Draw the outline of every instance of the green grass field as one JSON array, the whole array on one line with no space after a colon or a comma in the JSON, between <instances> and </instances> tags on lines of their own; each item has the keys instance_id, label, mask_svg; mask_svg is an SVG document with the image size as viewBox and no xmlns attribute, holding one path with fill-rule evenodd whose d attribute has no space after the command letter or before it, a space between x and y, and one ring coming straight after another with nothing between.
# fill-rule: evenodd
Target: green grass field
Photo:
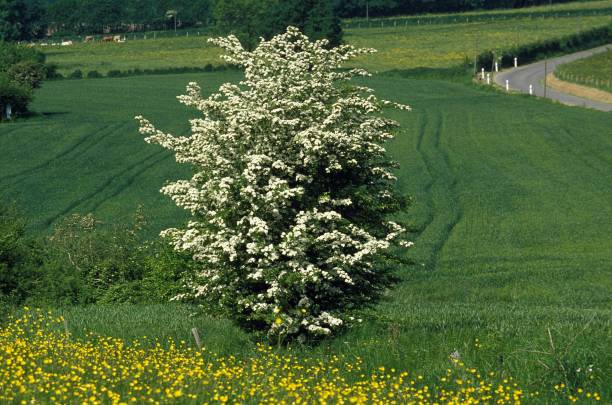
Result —
<instances>
[{"instance_id":1,"label":"green grass field","mask_svg":"<svg viewBox=\"0 0 612 405\"><path fill-rule=\"evenodd\" d=\"M380 28L345 29L345 41L356 46L376 48L377 54L359 59L354 64L374 71L382 71L394 69L408 69L421 67L444 68L455 66L465 62L472 63L475 55L486 50L499 50L574 33L605 25L612 20L611 13L596 15L567 15L560 12L564 10L575 9L580 6L570 3L553 6L550 10L560 13L557 17L531 18L527 12L511 18L466 23L462 18L455 23L387 26ZM58 65L58 71L65 75L78 68L85 73L94 69L103 74L112 70L144 69L178 67L202 67L207 64L220 65L220 50L207 43L206 38L193 36L186 37L139 40L129 40L125 43L77 43L73 46L59 47L40 47L47 55L48 61ZM612 9L612 0L580 3L583 10ZM470 13L474 16L488 12Z\"/></svg>"},{"instance_id":2,"label":"green grass field","mask_svg":"<svg viewBox=\"0 0 612 405\"><path fill-rule=\"evenodd\" d=\"M497 21L488 21L469 23L445 24L436 24L421 26L352 29L346 31L345 40L355 46L374 48L378 50L377 54L365 56L353 64L365 66L372 71L382 71L394 69L407 69L423 67L434 68L447 68L465 63L472 64L476 55L487 50L500 50L566 35L604 25L611 20L611 16L588 16L586 17L550 18L538 19L520 18Z\"/></svg>"},{"instance_id":3,"label":"green grass field","mask_svg":"<svg viewBox=\"0 0 612 405\"><path fill-rule=\"evenodd\" d=\"M89 71L95 70L104 74L111 70L148 69L178 67L203 67L207 64L219 65L224 62L220 60L221 50L207 43L206 37L200 36L164 38L141 40L133 40L129 39L124 43L101 42L87 43L76 42L74 46L56 47L38 47L46 53L48 62L57 64L59 73L66 75L78 68L86 75Z\"/></svg>"},{"instance_id":4,"label":"green grass field","mask_svg":"<svg viewBox=\"0 0 612 405\"><path fill-rule=\"evenodd\" d=\"M555 74L560 79L587 86L592 87L612 93L612 48L611 50L583 59L570 63L561 65L556 69Z\"/></svg>"},{"instance_id":5,"label":"green grass field","mask_svg":"<svg viewBox=\"0 0 612 405\"><path fill-rule=\"evenodd\" d=\"M514 377L530 390L544 392L550 402L558 399L552 387L560 382L593 387L611 398L609 379L612 361L610 349L612 270L612 188L612 140L608 135L612 120L609 114L558 105L521 96L509 96L467 84L379 75L367 81L381 97L413 105L414 112L388 112L403 125L401 132L388 149L403 165L398 173L400 190L415 197L415 204L404 214L414 227L415 249L408 254L417 264L397 270L401 280L380 305L365 314L363 325L313 349L293 348L300 356L326 356L331 353L363 357L366 369L384 366L423 373L426 381L449 367L448 355L457 349L468 365ZM92 211L107 221L124 221L141 202L152 221L152 232L183 220L185 215L157 191L166 180L184 177L187 171L159 148L143 143L132 116L143 113L166 131L177 133L188 130L186 119L193 115L174 99L188 81L198 80L207 93L223 82L240 78L237 72L218 73L49 82L38 94L33 108L38 116L0 126L0 187L4 196L18 201L29 218L33 218L32 230L45 232L54 221L67 213ZM65 308L72 334L83 337L86 330L127 338L147 336L190 341L190 328L197 326L208 349L246 357L255 349L252 341L227 321L206 316L191 318L189 308L179 305ZM595 379L577 371L593 365ZM549 328L556 351L551 353Z\"/></svg>"}]
</instances>

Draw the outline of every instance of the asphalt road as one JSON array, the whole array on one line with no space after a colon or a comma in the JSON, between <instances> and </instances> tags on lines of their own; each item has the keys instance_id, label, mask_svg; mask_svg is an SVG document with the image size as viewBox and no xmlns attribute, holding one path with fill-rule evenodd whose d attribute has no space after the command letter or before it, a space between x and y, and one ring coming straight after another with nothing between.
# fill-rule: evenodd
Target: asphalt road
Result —
<instances>
[{"instance_id":1,"label":"asphalt road","mask_svg":"<svg viewBox=\"0 0 612 405\"><path fill-rule=\"evenodd\" d=\"M533 85L533 95L543 97L544 95L544 88L543 83L545 75L545 62L542 61L520 67L520 59L519 62L519 67L507 70L497 73L494 77L495 82L499 85L505 88L505 81L508 80L510 90L523 92L529 94L529 85ZM581 106L588 107L603 111L612 111L612 104L587 99L560 92L547 88L545 97L553 99L568 105ZM553 72L558 65L570 62L602 52L612 48L612 43L604 46L559 57L547 59L546 68L547 73Z\"/></svg>"}]
</instances>

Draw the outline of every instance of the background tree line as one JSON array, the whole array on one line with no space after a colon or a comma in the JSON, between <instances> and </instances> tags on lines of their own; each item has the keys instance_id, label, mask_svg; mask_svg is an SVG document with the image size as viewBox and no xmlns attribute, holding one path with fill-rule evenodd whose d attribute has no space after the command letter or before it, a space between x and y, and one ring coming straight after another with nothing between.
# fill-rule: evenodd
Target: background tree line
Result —
<instances>
[{"instance_id":1,"label":"background tree line","mask_svg":"<svg viewBox=\"0 0 612 405\"><path fill-rule=\"evenodd\" d=\"M541 5L563 3L577 0L336 0L338 15L343 18L368 17L375 17L432 13L458 12L489 9L512 8L520 8Z\"/></svg>"},{"instance_id":2,"label":"background tree line","mask_svg":"<svg viewBox=\"0 0 612 405\"><path fill-rule=\"evenodd\" d=\"M339 42L341 37L340 18L388 16L438 12L454 12L480 9L515 8L543 4L566 2L571 0L323 0L103 0L0 0L0 37L7 41L21 41L41 38L50 33L62 36L149 30L174 29L175 24L181 28L197 27L221 34L233 32L253 40L260 36L267 37L282 30L289 24L296 25L312 37L328 37L333 44Z\"/></svg>"}]
</instances>

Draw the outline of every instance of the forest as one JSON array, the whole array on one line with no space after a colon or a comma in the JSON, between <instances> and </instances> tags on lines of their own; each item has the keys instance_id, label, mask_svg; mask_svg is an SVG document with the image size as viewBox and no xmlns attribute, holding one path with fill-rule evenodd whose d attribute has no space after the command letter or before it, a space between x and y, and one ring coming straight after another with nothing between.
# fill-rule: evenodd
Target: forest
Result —
<instances>
[{"instance_id":1,"label":"forest","mask_svg":"<svg viewBox=\"0 0 612 405\"><path fill-rule=\"evenodd\" d=\"M372 17L429 13L468 11L477 9L516 8L545 4L562 3L568 0L348 0L186 0L0 0L0 37L7 41L26 41L52 34L60 36L155 30L198 27L218 33L234 32L245 37L250 35L269 37L292 23L308 33L324 33L316 36L327 36L333 44L340 40L339 18Z\"/></svg>"}]
</instances>

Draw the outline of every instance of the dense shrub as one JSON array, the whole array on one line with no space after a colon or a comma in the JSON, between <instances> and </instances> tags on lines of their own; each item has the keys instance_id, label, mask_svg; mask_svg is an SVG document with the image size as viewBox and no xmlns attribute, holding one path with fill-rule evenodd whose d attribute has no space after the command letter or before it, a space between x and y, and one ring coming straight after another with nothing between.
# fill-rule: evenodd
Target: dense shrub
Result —
<instances>
[{"instance_id":1,"label":"dense shrub","mask_svg":"<svg viewBox=\"0 0 612 405\"><path fill-rule=\"evenodd\" d=\"M76 69L68 75L68 78L71 79L81 79L83 78L83 74L81 70L80 69Z\"/></svg>"},{"instance_id":2,"label":"dense shrub","mask_svg":"<svg viewBox=\"0 0 612 405\"><path fill-rule=\"evenodd\" d=\"M10 79L26 87L33 89L39 88L46 77L47 74L45 65L41 63L30 61L24 61L15 64L8 68L7 75Z\"/></svg>"},{"instance_id":3,"label":"dense shrub","mask_svg":"<svg viewBox=\"0 0 612 405\"><path fill-rule=\"evenodd\" d=\"M96 70L92 70L87 73L87 78L101 78L104 76Z\"/></svg>"},{"instance_id":4,"label":"dense shrub","mask_svg":"<svg viewBox=\"0 0 612 405\"><path fill-rule=\"evenodd\" d=\"M0 41L0 119L6 119L6 107L10 105L13 114L18 115L26 113L28 104L32 98L32 94L31 90L40 87L41 82L46 76L45 55L41 52L34 49Z\"/></svg>"},{"instance_id":5,"label":"dense shrub","mask_svg":"<svg viewBox=\"0 0 612 405\"><path fill-rule=\"evenodd\" d=\"M121 71L117 70L111 70L107 73L107 77L111 77L109 78L116 77L122 77L123 75L123 73Z\"/></svg>"},{"instance_id":6,"label":"dense shrub","mask_svg":"<svg viewBox=\"0 0 612 405\"><path fill-rule=\"evenodd\" d=\"M31 300L42 302L72 304L123 302L157 302L168 300L180 291L183 272L189 268L191 261L187 256L174 252L168 244L160 240L156 241L143 242L144 215L139 209L132 224L104 225L91 214L83 215L75 214L67 217L59 223L46 243L46 255L42 273L44 289L33 291Z\"/></svg>"},{"instance_id":7,"label":"dense shrub","mask_svg":"<svg viewBox=\"0 0 612 405\"><path fill-rule=\"evenodd\" d=\"M34 240L26 235L26 222L18 213L14 206L0 205L0 311L5 307L28 303L36 305L57 305L124 302L165 302L181 292L185 272L193 266L193 261L186 255L175 252L167 242L162 240L144 241L144 217L139 210L132 223L125 225L104 225L92 215L71 215L58 223L50 236Z\"/></svg>"},{"instance_id":8,"label":"dense shrub","mask_svg":"<svg viewBox=\"0 0 612 405\"><path fill-rule=\"evenodd\" d=\"M45 78L48 79L62 79L64 78L62 74L58 72L58 65L54 63L45 63Z\"/></svg>"},{"instance_id":9,"label":"dense shrub","mask_svg":"<svg viewBox=\"0 0 612 405\"><path fill-rule=\"evenodd\" d=\"M45 63L45 54L35 49L10 43L7 43L0 40L0 71L7 71L12 66L20 62L29 61L36 63L43 64Z\"/></svg>"},{"instance_id":10,"label":"dense shrub","mask_svg":"<svg viewBox=\"0 0 612 405\"><path fill-rule=\"evenodd\" d=\"M6 119L5 113L8 105L12 112L12 116L19 116L26 113L28 105L32 98L32 94L31 89L16 82L11 80L5 73L0 73L0 119Z\"/></svg>"},{"instance_id":11,"label":"dense shrub","mask_svg":"<svg viewBox=\"0 0 612 405\"><path fill-rule=\"evenodd\" d=\"M39 263L37 259L37 249L32 241L28 240L25 230L27 222L19 215L15 206L0 205L0 306L12 305L20 303L31 293L39 279Z\"/></svg>"},{"instance_id":12,"label":"dense shrub","mask_svg":"<svg viewBox=\"0 0 612 405\"><path fill-rule=\"evenodd\" d=\"M392 258L388 250L393 246L410 246L410 242L400 241L404 228L386 217L404 208L405 199L397 193L391 171L396 166L387 156L383 144L392 137L397 123L379 116L384 105L404 109L408 107L377 99L368 89L351 84L351 78L366 72L336 70L346 61L371 51L345 46L327 49L327 40L312 42L296 28L290 27L286 32L260 44L253 52L246 51L235 36L213 40L227 51L226 61L245 68L245 80L238 85L224 84L216 94L204 99L196 82L189 84L181 102L200 111L200 117L192 122L192 135L185 137L174 137L157 129L143 117L138 117L147 142L157 143L175 152L177 161L194 165L196 173L192 178L167 184L162 190L180 206L190 211L193 217L186 228L164 230L178 251L190 253L199 264L185 297L223 312L246 328L263 332L273 340L317 338L337 332L352 322L352 311L374 302L389 284Z\"/></svg>"}]
</instances>

